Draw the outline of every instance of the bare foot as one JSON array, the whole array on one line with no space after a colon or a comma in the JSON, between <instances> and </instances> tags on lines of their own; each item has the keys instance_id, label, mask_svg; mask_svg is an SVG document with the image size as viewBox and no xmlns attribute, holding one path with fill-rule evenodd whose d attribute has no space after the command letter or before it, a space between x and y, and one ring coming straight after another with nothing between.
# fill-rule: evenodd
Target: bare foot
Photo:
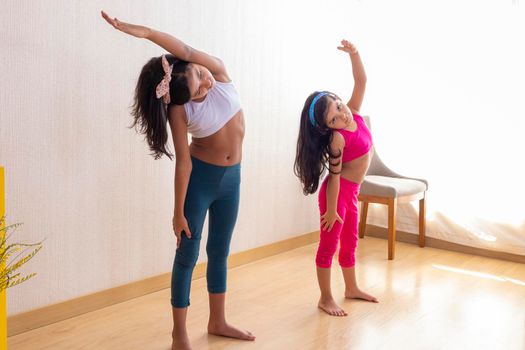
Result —
<instances>
[{"instance_id":1,"label":"bare foot","mask_svg":"<svg viewBox=\"0 0 525 350\"><path fill-rule=\"evenodd\" d=\"M172 346L172 350L191 350L191 347L187 335L183 335L185 336L181 336L177 337L173 336Z\"/></svg>"},{"instance_id":2,"label":"bare foot","mask_svg":"<svg viewBox=\"0 0 525 350\"><path fill-rule=\"evenodd\" d=\"M378 303L378 302L377 298L361 291L362 290L357 289L355 290L350 290L352 291L347 290L345 293L345 298L350 299L360 299L371 302Z\"/></svg>"},{"instance_id":3,"label":"bare foot","mask_svg":"<svg viewBox=\"0 0 525 350\"><path fill-rule=\"evenodd\" d=\"M242 340L253 341L255 340L255 336L250 332L245 330L241 330L234 327L226 323L221 324L213 324L215 325L208 324L208 333L214 335L228 337Z\"/></svg>"},{"instance_id":4,"label":"bare foot","mask_svg":"<svg viewBox=\"0 0 525 350\"><path fill-rule=\"evenodd\" d=\"M318 307L330 315L335 316L347 316L348 314L341 308L337 305L333 299L326 300L322 300L320 299L318 303Z\"/></svg>"}]
</instances>

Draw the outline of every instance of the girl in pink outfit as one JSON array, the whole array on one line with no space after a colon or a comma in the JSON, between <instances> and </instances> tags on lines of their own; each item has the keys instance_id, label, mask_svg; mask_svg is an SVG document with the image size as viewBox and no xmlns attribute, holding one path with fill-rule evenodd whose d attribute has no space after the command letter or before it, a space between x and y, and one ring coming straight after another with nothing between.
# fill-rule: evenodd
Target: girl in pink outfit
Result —
<instances>
[{"instance_id":1,"label":"girl in pink outfit","mask_svg":"<svg viewBox=\"0 0 525 350\"><path fill-rule=\"evenodd\" d=\"M355 273L355 255L358 239L358 196L360 185L363 180L372 159L372 140L370 132L359 112L363 100L366 83L366 74L357 49L352 43L342 40L338 49L348 54L351 62L354 80L354 87L351 98L345 105L336 94L325 91L312 93L307 99L302 112L294 167L296 175L301 179L304 195L315 193L319 186L319 180L326 167L329 173L323 182L319 191L320 227L320 241L316 256L317 274L321 294L318 304L319 308L333 316L346 316L347 314L335 301L331 293L330 278L332 259L340 243L338 260L342 270L345 283L345 298L355 298L373 302L377 302L376 298L360 290L357 285Z\"/></svg>"}]
</instances>

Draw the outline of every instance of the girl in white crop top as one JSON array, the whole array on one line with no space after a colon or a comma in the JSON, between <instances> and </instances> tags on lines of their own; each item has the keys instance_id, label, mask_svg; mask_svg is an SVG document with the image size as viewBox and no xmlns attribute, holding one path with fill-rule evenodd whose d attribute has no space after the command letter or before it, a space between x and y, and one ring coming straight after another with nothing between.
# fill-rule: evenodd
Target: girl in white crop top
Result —
<instances>
[{"instance_id":1,"label":"girl in white crop top","mask_svg":"<svg viewBox=\"0 0 525 350\"><path fill-rule=\"evenodd\" d=\"M202 228L206 214L210 217L207 249L208 255L208 284L210 311L208 330L210 334L251 341L256 338L252 333L232 326L226 322L224 315L226 275L230 241L239 208L240 170L244 132L244 118L238 94L221 60L192 48L173 36L143 26L122 22L102 12L102 17L115 29L138 38L146 38L170 53L152 58L143 67L136 86L133 109L134 125L140 133L144 134L153 156L157 159L165 155L172 160L173 155L169 150L167 125L169 121L175 152L175 178L173 228L177 242L177 248L172 276L172 312L173 316L172 349L191 349L186 329L186 320L192 271L197 260ZM188 144L187 133L193 134L192 142Z\"/></svg>"},{"instance_id":2,"label":"girl in white crop top","mask_svg":"<svg viewBox=\"0 0 525 350\"><path fill-rule=\"evenodd\" d=\"M212 135L223 127L240 109L240 98L232 82L226 83L216 81L216 83L209 91L204 101L200 102L190 101L183 105L186 113L188 130L195 138L203 138Z\"/></svg>"}]
</instances>

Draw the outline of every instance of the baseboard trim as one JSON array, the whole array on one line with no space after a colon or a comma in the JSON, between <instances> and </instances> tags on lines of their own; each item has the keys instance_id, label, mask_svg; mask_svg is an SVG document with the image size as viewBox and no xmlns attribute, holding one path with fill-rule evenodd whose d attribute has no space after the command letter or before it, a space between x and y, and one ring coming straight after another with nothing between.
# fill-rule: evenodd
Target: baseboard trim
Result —
<instances>
[{"instance_id":1,"label":"baseboard trim","mask_svg":"<svg viewBox=\"0 0 525 350\"><path fill-rule=\"evenodd\" d=\"M427 236L425 239L425 246L428 247L452 251L491 258L525 264L525 256L521 255L473 247L450 242ZM387 229L382 227L366 224L365 238L367 236L378 238L387 239L388 235ZM410 244L419 245L418 235L397 230L396 233L396 241Z\"/></svg>"},{"instance_id":2,"label":"baseboard trim","mask_svg":"<svg viewBox=\"0 0 525 350\"><path fill-rule=\"evenodd\" d=\"M170 287L171 272L163 274L91 294L48 306L11 316L7 318L7 336L12 336L80 315L164 289ZM313 232L230 255L228 264L230 268L236 267L293 249L314 243L319 240L319 231ZM197 279L205 276L206 263L199 263L195 268L192 279Z\"/></svg>"},{"instance_id":3,"label":"baseboard trim","mask_svg":"<svg viewBox=\"0 0 525 350\"><path fill-rule=\"evenodd\" d=\"M8 336L12 336L96 310L164 289L169 288L170 284L171 272L127 284L63 302L11 316L7 318L7 330ZM236 267L297 248L317 242L319 238L319 231L313 232L230 255L229 260L229 268ZM525 256L514 254L494 251L457 244L426 236L426 246L435 248L520 263L525 263ZM373 225L366 225L366 236L387 239L388 229ZM418 245L418 235L397 230L395 241ZM206 263L200 263L195 268L192 279L197 279L205 276Z\"/></svg>"}]
</instances>

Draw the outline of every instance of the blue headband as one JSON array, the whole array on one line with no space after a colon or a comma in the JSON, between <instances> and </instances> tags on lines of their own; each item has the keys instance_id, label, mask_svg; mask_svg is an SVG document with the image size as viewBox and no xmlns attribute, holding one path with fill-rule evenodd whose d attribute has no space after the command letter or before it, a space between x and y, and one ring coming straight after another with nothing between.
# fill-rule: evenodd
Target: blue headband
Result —
<instances>
[{"instance_id":1,"label":"blue headband","mask_svg":"<svg viewBox=\"0 0 525 350\"><path fill-rule=\"evenodd\" d=\"M317 126L317 124L314 118L314 109L315 105L320 98L329 93L325 92L322 92L318 94L317 94L312 101L309 108L309 119L311 124L315 127Z\"/></svg>"}]
</instances>

